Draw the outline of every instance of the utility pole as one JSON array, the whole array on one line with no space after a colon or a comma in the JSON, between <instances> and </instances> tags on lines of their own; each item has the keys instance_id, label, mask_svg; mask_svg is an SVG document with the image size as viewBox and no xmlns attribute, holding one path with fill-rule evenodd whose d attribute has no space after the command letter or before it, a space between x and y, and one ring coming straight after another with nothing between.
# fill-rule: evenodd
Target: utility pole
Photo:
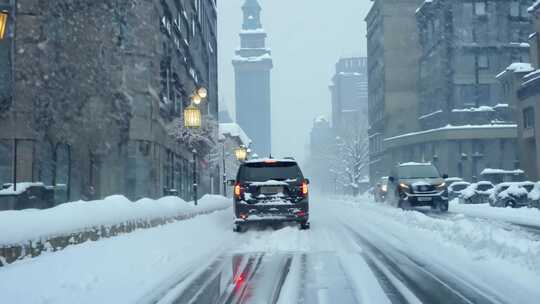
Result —
<instances>
[{"instance_id":1,"label":"utility pole","mask_svg":"<svg viewBox=\"0 0 540 304\"><path fill-rule=\"evenodd\" d=\"M222 150L223 158L223 193L226 198L227 196L227 180L226 165L226 161L225 146L225 142L223 142Z\"/></svg>"}]
</instances>

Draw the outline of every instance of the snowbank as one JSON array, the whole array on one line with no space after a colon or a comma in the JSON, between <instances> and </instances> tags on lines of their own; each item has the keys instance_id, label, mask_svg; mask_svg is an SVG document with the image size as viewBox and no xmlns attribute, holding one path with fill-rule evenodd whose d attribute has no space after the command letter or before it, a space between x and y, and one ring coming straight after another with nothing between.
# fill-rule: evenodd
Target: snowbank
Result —
<instances>
[{"instance_id":1,"label":"snowbank","mask_svg":"<svg viewBox=\"0 0 540 304\"><path fill-rule=\"evenodd\" d=\"M512 265L512 270L519 273L521 269L531 271L536 275L540 275L540 242L534 237L523 231L508 228L504 223L519 223L540 226L540 211L526 208L520 209L507 209L493 208L486 205L461 205L453 202L450 208L451 213L448 217L433 215L429 212L405 211L382 204L373 203L359 198L355 203L344 201L338 203L351 205L351 203L358 207L358 213L351 210L342 213L346 216L363 220L356 220L360 224L366 224L370 227L377 227L376 231L390 233L390 239L396 240L401 249L408 251L400 240L411 240L414 245L424 244L426 248L436 252L442 247L452 250L464 249L471 261L488 260L495 262L500 261ZM465 216L475 214L474 209L482 216ZM500 220L494 222L490 218ZM412 246L409 250L415 250ZM424 250L422 254L427 254ZM422 237L425 241L421 241Z\"/></svg>"},{"instance_id":2,"label":"snowbank","mask_svg":"<svg viewBox=\"0 0 540 304\"><path fill-rule=\"evenodd\" d=\"M36 241L53 237L66 235L97 227L115 225L130 221L172 218L183 215L189 216L224 209L231 205L230 200L220 196L205 196L199 201L199 205L195 206L176 197L167 197L157 200L143 199L133 203L123 196L111 196L102 200L87 202L80 201L61 205L51 209L41 210L4 211L0 213L0 245L12 245L30 241Z\"/></svg>"},{"instance_id":3,"label":"snowbank","mask_svg":"<svg viewBox=\"0 0 540 304\"><path fill-rule=\"evenodd\" d=\"M534 226L540 227L540 209L522 208L517 209L511 208L493 208L487 204L479 205L466 205L458 204L457 200L451 201L450 210L453 213L458 213L477 218L490 219L518 224Z\"/></svg>"}]
</instances>

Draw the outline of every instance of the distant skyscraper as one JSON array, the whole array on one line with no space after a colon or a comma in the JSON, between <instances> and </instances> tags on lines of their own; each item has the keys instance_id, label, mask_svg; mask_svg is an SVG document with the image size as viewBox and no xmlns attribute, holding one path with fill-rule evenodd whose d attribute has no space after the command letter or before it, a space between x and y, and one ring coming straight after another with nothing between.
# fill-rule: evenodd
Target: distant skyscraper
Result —
<instances>
[{"instance_id":1,"label":"distant skyscraper","mask_svg":"<svg viewBox=\"0 0 540 304\"><path fill-rule=\"evenodd\" d=\"M253 150L258 154L262 156L267 156L271 154L271 104L270 81L270 72L273 67L273 63L270 50L266 48L265 42L267 35L262 27L260 15L261 11L261 7L257 0L246 0L242 7L243 13L243 21L242 30L240 34L241 42L241 47L237 50L233 63L235 69L236 91L236 118L238 123L253 141Z\"/></svg>"},{"instance_id":2,"label":"distant skyscraper","mask_svg":"<svg viewBox=\"0 0 540 304\"><path fill-rule=\"evenodd\" d=\"M354 134L367 125L362 123L367 120L368 112L368 86L367 63L367 58L363 57L353 57L349 58L341 58L336 64L336 72L332 80L332 85L330 86L332 101L332 124L337 135L344 136Z\"/></svg>"}]
</instances>

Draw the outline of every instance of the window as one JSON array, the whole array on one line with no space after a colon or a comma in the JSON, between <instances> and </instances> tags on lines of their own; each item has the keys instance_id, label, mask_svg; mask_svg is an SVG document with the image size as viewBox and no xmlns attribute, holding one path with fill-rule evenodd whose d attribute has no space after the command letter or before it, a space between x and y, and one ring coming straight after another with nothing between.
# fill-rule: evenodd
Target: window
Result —
<instances>
[{"instance_id":1,"label":"window","mask_svg":"<svg viewBox=\"0 0 540 304\"><path fill-rule=\"evenodd\" d=\"M520 14L520 3L517 1L512 1L510 4L510 15L513 17L518 17Z\"/></svg>"},{"instance_id":2,"label":"window","mask_svg":"<svg viewBox=\"0 0 540 304\"><path fill-rule=\"evenodd\" d=\"M534 108L530 107L529 107L523 110L523 123L524 129L534 129L535 125L535 113Z\"/></svg>"},{"instance_id":3,"label":"window","mask_svg":"<svg viewBox=\"0 0 540 304\"><path fill-rule=\"evenodd\" d=\"M489 104L490 102L491 95L490 94L490 85L486 84L482 84L478 86L478 102L482 104Z\"/></svg>"},{"instance_id":4,"label":"window","mask_svg":"<svg viewBox=\"0 0 540 304\"><path fill-rule=\"evenodd\" d=\"M485 16L486 14L486 2L484 1L478 1L480 2L476 2L475 1L474 10L475 15L480 16Z\"/></svg>"},{"instance_id":5,"label":"window","mask_svg":"<svg viewBox=\"0 0 540 304\"><path fill-rule=\"evenodd\" d=\"M488 69L489 67L489 57L485 54L481 54L477 56L478 68L483 69Z\"/></svg>"}]
</instances>

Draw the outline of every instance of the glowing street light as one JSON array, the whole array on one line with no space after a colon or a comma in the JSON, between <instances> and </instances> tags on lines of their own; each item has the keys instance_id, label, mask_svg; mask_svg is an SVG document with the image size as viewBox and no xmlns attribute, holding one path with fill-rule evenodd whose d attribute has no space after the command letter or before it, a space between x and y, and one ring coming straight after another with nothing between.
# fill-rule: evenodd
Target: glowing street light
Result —
<instances>
[{"instance_id":1,"label":"glowing street light","mask_svg":"<svg viewBox=\"0 0 540 304\"><path fill-rule=\"evenodd\" d=\"M5 11L0 11L0 40L2 40L4 39L7 28L8 16L9 16L7 12Z\"/></svg>"},{"instance_id":2,"label":"glowing street light","mask_svg":"<svg viewBox=\"0 0 540 304\"><path fill-rule=\"evenodd\" d=\"M195 94L191 95L191 100L192 104L196 105L200 105L201 101L202 103L202 99L198 94Z\"/></svg>"},{"instance_id":3,"label":"glowing street light","mask_svg":"<svg viewBox=\"0 0 540 304\"><path fill-rule=\"evenodd\" d=\"M202 124L202 117L201 112L199 108L193 105L189 105L184 111L184 126L190 128L200 128Z\"/></svg>"},{"instance_id":4,"label":"glowing street light","mask_svg":"<svg viewBox=\"0 0 540 304\"><path fill-rule=\"evenodd\" d=\"M197 95L202 99L203 99L207 98L208 94L208 90L204 87L199 87L196 91L196 95Z\"/></svg>"},{"instance_id":5,"label":"glowing street light","mask_svg":"<svg viewBox=\"0 0 540 304\"><path fill-rule=\"evenodd\" d=\"M242 147L238 147L235 151L235 155L237 159L237 160L242 162L246 160L247 158L248 151L247 150L244 146L240 146Z\"/></svg>"}]
</instances>

